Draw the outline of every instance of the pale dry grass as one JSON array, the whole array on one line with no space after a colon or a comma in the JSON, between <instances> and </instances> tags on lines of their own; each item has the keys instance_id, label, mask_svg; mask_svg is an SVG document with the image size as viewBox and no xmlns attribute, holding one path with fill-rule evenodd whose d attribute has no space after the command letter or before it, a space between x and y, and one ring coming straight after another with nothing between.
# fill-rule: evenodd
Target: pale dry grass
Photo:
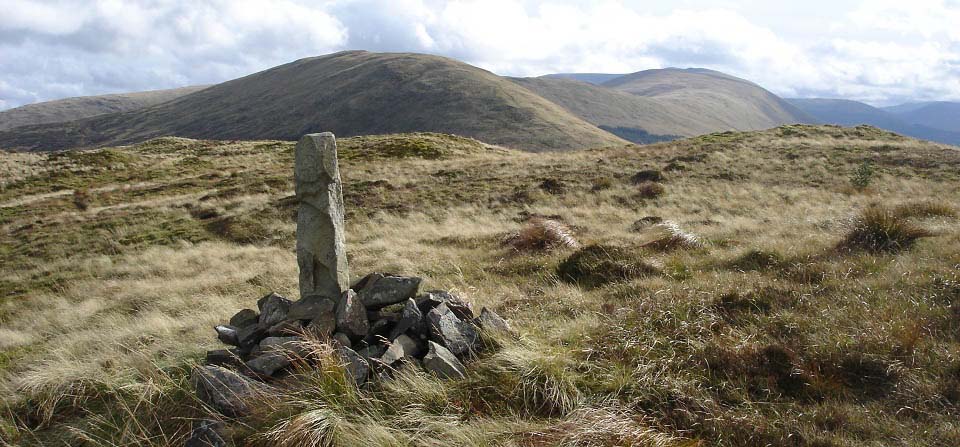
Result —
<instances>
[{"instance_id":1,"label":"pale dry grass","mask_svg":"<svg viewBox=\"0 0 960 447\"><path fill-rule=\"evenodd\" d=\"M932 403L945 374L931 366L953 362L955 346L943 335L957 326L940 310L950 289L936 289L960 264L960 221L948 216L916 217L937 234L898 254L836 254L833 248L843 237L844 222L874 201L897 205L936 201L940 210L960 208L960 183L930 177L949 175L937 167L926 179L907 166L886 167L867 193L851 192L838 154L875 147L879 142L825 138L776 138L763 134L754 142L729 144L667 178L665 196L642 202L629 199L635 191L627 176L641 168L658 167L678 153L670 146L538 155L503 153L427 161L414 159L385 163L346 162L341 167L345 181L387 179L412 206L402 212L378 210L351 218L347 231L350 265L354 278L373 270L424 276L424 288L454 290L476 306L493 307L519 330L521 339L471 366L472 378L462 386L404 372L380 394L351 394L338 388L315 387L311 395L295 394L290 407L257 432L262 445L520 445L674 445L689 437L725 445L776 444L786 438L762 438L752 428L777 436L795 432L817 440L826 433L803 417L824 407L777 394L776 384L747 382L755 372L717 369L714 348L740 362L769 345L784 344L806 360L830 367L836 356L863 351L897 373L898 383L887 399L922 412L929 429L953 416ZM3 395L37 398L54 392L73 397L103 387L137 384L157 366L183 365L217 344L210 328L271 289L296 299L296 270L292 248L209 242L148 248L141 253L122 252L37 261L29 270L0 272L0 279L18 284L60 274L68 280L0 306L2 348L15 361L4 365ZM554 269L573 249L519 253L500 243L528 214L555 216L574 229L581 244L614 244L638 251L650 234L630 232L631 223L644 216L659 216L698 236L709 249L645 253L663 272L589 290L558 280ZM826 399L858 422L864 442L880 446L882 430L908 440L914 430L882 401L863 405L828 394ZM210 198L209 205L243 216L291 192L283 185L268 193L246 188L239 196ZM285 151L258 154L248 143L209 149L236 170L231 152L251 166L240 179L270 170L256 163L290 163ZM777 261L746 270L729 266L750 250L776 255ZM562 196L537 192L540 175L564 179L570 185ZM739 310L722 310L720 297L734 293L755 300ZM593 167L612 171L610 188L592 192ZM469 196L449 199L428 194L464 176L470 180L451 188ZM892 147L912 151L954 150L910 141L892 141ZM530 202L500 202L514 187L532 190ZM293 234L291 220L270 222L270 231ZM177 200L147 196L136 200L175 208ZM734 180L716 177L720 166L733 171ZM126 237L137 230L121 226L111 231ZM780 155L795 150L800 162ZM607 398L636 405L628 410ZM517 182L494 192L498 182ZM469 414L470 404L486 410ZM805 157L804 150L826 152ZM769 394L750 394L759 387Z\"/></svg>"}]
</instances>

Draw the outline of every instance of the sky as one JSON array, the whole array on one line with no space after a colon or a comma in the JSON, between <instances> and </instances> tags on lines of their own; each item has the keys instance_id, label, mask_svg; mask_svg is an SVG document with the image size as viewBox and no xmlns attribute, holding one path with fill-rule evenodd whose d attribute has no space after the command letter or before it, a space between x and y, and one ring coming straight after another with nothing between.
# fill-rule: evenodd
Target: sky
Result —
<instances>
[{"instance_id":1,"label":"sky","mask_svg":"<svg viewBox=\"0 0 960 447\"><path fill-rule=\"evenodd\" d=\"M785 1L615 0L576 1L478 0L125 0L0 0L0 110L31 103L66 97L158 89L223 82L301 58L350 49L431 53L456 58L502 75L533 76L559 72L623 73L665 67L705 67L748 79L784 97L829 97L859 100L880 106L912 101L960 99L960 0L862 1L826 0Z\"/></svg>"}]
</instances>

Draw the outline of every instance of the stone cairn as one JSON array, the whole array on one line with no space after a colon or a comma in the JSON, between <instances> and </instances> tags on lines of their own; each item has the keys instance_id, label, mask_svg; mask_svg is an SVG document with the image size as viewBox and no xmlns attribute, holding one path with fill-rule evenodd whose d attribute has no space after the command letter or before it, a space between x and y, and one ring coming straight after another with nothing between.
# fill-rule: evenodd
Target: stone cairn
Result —
<instances>
[{"instance_id":1,"label":"stone cairn","mask_svg":"<svg viewBox=\"0 0 960 447\"><path fill-rule=\"evenodd\" d=\"M233 348L208 351L205 365L195 370L193 378L199 398L208 405L228 417L237 417L249 412L243 396L267 389L270 381L288 374L291 366L297 359L305 357L304 340L310 338L329 341L347 374L360 386L388 375L400 364L413 363L444 379L462 379L466 373L464 364L481 346L481 332L510 331L508 323L486 307L476 314L470 304L446 291L419 292L421 278L372 272L350 286L344 234L344 210L335 136L328 132L305 135L295 148L296 195L299 202L296 249L299 269L300 300L293 301L272 292L257 301L257 310L245 309L238 312L225 324L215 327L218 339ZM217 433L205 420L206 425L195 425L193 440L219 445L209 437Z\"/></svg>"}]
</instances>

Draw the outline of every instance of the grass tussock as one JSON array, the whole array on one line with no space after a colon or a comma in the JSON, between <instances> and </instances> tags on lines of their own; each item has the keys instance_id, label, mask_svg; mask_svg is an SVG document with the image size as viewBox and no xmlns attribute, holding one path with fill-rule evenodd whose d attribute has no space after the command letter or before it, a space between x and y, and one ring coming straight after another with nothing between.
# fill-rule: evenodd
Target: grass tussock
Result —
<instances>
[{"instance_id":1,"label":"grass tussock","mask_svg":"<svg viewBox=\"0 0 960 447\"><path fill-rule=\"evenodd\" d=\"M666 191L665 187L659 183L651 181L645 181L638 184L637 189L636 196L642 199L653 199L662 196Z\"/></svg>"},{"instance_id":2,"label":"grass tussock","mask_svg":"<svg viewBox=\"0 0 960 447\"><path fill-rule=\"evenodd\" d=\"M926 201L922 202L911 202L898 205L892 209L892 213L897 216L903 218L919 218L942 217L957 217L957 213L956 209L948 204L941 202Z\"/></svg>"},{"instance_id":3,"label":"grass tussock","mask_svg":"<svg viewBox=\"0 0 960 447\"><path fill-rule=\"evenodd\" d=\"M679 249L696 249L705 247L705 244L701 238L694 234L683 230L676 222L666 221L654 225L651 232L649 240L640 245L641 247L655 250L664 251Z\"/></svg>"},{"instance_id":4,"label":"grass tussock","mask_svg":"<svg viewBox=\"0 0 960 447\"><path fill-rule=\"evenodd\" d=\"M908 248L921 238L930 237L933 233L915 224L893 209L880 205L871 205L864 209L859 216L852 221L850 229L844 239L838 244L838 248L846 250L864 250L872 252L897 251Z\"/></svg>"},{"instance_id":5,"label":"grass tussock","mask_svg":"<svg viewBox=\"0 0 960 447\"><path fill-rule=\"evenodd\" d=\"M643 258L638 250L625 247L595 244L580 249L561 262L557 268L557 275L563 280L589 287L602 285L613 282L633 279L648 275L657 274L660 270Z\"/></svg>"},{"instance_id":6,"label":"grass tussock","mask_svg":"<svg viewBox=\"0 0 960 447\"><path fill-rule=\"evenodd\" d=\"M534 217L523 226L520 231L508 237L505 242L517 251L546 250L560 247L579 248L580 244L573 235L573 231L566 225L556 220L537 217Z\"/></svg>"}]
</instances>

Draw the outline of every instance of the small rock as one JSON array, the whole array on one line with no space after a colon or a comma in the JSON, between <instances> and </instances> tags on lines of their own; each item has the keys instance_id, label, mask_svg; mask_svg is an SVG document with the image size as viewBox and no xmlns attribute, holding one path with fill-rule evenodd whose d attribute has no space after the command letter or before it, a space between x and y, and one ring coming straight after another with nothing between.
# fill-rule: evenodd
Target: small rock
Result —
<instances>
[{"instance_id":1,"label":"small rock","mask_svg":"<svg viewBox=\"0 0 960 447\"><path fill-rule=\"evenodd\" d=\"M429 325L431 339L441 344L458 356L469 354L475 347L479 337L475 327L470 323L462 321L443 303L429 312L427 318Z\"/></svg>"},{"instance_id":2,"label":"small rock","mask_svg":"<svg viewBox=\"0 0 960 447\"><path fill-rule=\"evenodd\" d=\"M251 309L242 309L229 319L229 324L234 327L240 328L259 323L259 314L255 311Z\"/></svg>"},{"instance_id":3,"label":"small rock","mask_svg":"<svg viewBox=\"0 0 960 447\"><path fill-rule=\"evenodd\" d=\"M193 426L190 437L185 443L183 447L225 447L228 445L221 434L223 427L223 423L212 420L197 420L192 423Z\"/></svg>"},{"instance_id":4,"label":"small rock","mask_svg":"<svg viewBox=\"0 0 960 447\"><path fill-rule=\"evenodd\" d=\"M335 331L336 325L336 320L334 312L323 314L313 319L305 329L316 337L321 338L328 336Z\"/></svg>"},{"instance_id":5,"label":"small rock","mask_svg":"<svg viewBox=\"0 0 960 447\"><path fill-rule=\"evenodd\" d=\"M463 300L459 297L446 291L429 291L417 298L417 305L424 315L437 306L442 303L446 303L448 308L459 318L465 320L473 319L474 317L471 305Z\"/></svg>"},{"instance_id":6,"label":"small rock","mask_svg":"<svg viewBox=\"0 0 960 447\"><path fill-rule=\"evenodd\" d=\"M261 349L265 351L273 349L287 349L293 345L293 343L302 340L302 337L291 336L283 337L271 336L263 339L260 343Z\"/></svg>"},{"instance_id":7,"label":"small rock","mask_svg":"<svg viewBox=\"0 0 960 447\"><path fill-rule=\"evenodd\" d=\"M267 335L272 336L291 336L302 333L303 329L303 325L300 320L284 320L270 327L267 331Z\"/></svg>"},{"instance_id":8,"label":"small rock","mask_svg":"<svg viewBox=\"0 0 960 447\"><path fill-rule=\"evenodd\" d=\"M269 377L274 375L279 371L291 365L291 363L287 353L280 350L265 350L262 354L257 357L247 361L245 364L250 370L260 375Z\"/></svg>"},{"instance_id":9,"label":"small rock","mask_svg":"<svg viewBox=\"0 0 960 447\"><path fill-rule=\"evenodd\" d=\"M258 300L258 306L261 312L259 319L259 325L263 327L268 328L286 319L292 302L286 298L276 293L272 293Z\"/></svg>"},{"instance_id":10,"label":"small rock","mask_svg":"<svg viewBox=\"0 0 960 447\"><path fill-rule=\"evenodd\" d=\"M419 324L422 318L422 314L413 298L408 298L406 303L400 315L400 317L391 331L388 338L392 340L412 328L416 328Z\"/></svg>"},{"instance_id":11,"label":"small rock","mask_svg":"<svg viewBox=\"0 0 960 447\"><path fill-rule=\"evenodd\" d=\"M401 302L416 295L422 279L417 277L407 277L376 273L372 273L357 283L357 292L360 300L366 308L375 309Z\"/></svg>"},{"instance_id":12,"label":"small rock","mask_svg":"<svg viewBox=\"0 0 960 447\"><path fill-rule=\"evenodd\" d=\"M237 328L233 326L227 325L219 325L215 327L215 329L218 335L218 339L222 342L229 345L233 346L237 346L240 344L238 336Z\"/></svg>"},{"instance_id":13,"label":"small rock","mask_svg":"<svg viewBox=\"0 0 960 447\"><path fill-rule=\"evenodd\" d=\"M336 324L338 332L342 332L352 339L361 339L366 336L370 328L365 308L353 290L348 290L342 296L336 311Z\"/></svg>"},{"instance_id":14,"label":"small rock","mask_svg":"<svg viewBox=\"0 0 960 447\"><path fill-rule=\"evenodd\" d=\"M486 331L493 332L503 332L507 333L511 332L510 326L506 321L493 311L486 308L483 308L477 320L480 327Z\"/></svg>"},{"instance_id":15,"label":"small rock","mask_svg":"<svg viewBox=\"0 0 960 447\"><path fill-rule=\"evenodd\" d=\"M219 366L208 365L195 368L192 375L192 381L197 393L198 398L215 410L229 417L238 417L248 414L250 410L247 403L249 397L259 392L263 392L267 390L266 386L231 370Z\"/></svg>"},{"instance_id":16,"label":"small rock","mask_svg":"<svg viewBox=\"0 0 960 447\"><path fill-rule=\"evenodd\" d=\"M368 364L369 364L371 360L378 360L385 352L387 348L380 344L371 344L363 347L356 351L360 356L367 360Z\"/></svg>"},{"instance_id":17,"label":"small rock","mask_svg":"<svg viewBox=\"0 0 960 447\"><path fill-rule=\"evenodd\" d=\"M241 364L239 350L230 349L232 350L219 349L221 350L215 350L207 351L205 359L205 364L209 365L224 366L233 366Z\"/></svg>"},{"instance_id":18,"label":"small rock","mask_svg":"<svg viewBox=\"0 0 960 447\"><path fill-rule=\"evenodd\" d=\"M292 303L287 314L286 319L291 320L311 320L319 316L335 312L336 303L334 299L318 295L311 295Z\"/></svg>"},{"instance_id":19,"label":"small rock","mask_svg":"<svg viewBox=\"0 0 960 447\"><path fill-rule=\"evenodd\" d=\"M350 348L351 344L350 338L345 334L341 332L336 332L338 333L333 334L332 338L334 342L336 342L340 346Z\"/></svg>"},{"instance_id":20,"label":"small rock","mask_svg":"<svg viewBox=\"0 0 960 447\"><path fill-rule=\"evenodd\" d=\"M407 357L413 358L418 354L419 348L415 340L404 334L397 337L387 349L380 359L383 364L388 365L394 364L398 361Z\"/></svg>"},{"instance_id":21,"label":"small rock","mask_svg":"<svg viewBox=\"0 0 960 447\"><path fill-rule=\"evenodd\" d=\"M453 353L437 343L430 341L428 344L428 353L423 359L423 365L426 370L442 378L449 379L463 379L466 375L466 368L457 358Z\"/></svg>"},{"instance_id":22,"label":"small rock","mask_svg":"<svg viewBox=\"0 0 960 447\"><path fill-rule=\"evenodd\" d=\"M256 325L247 326L237 330L238 346L242 352L249 353L251 349L257 346L262 339L266 336L267 331L258 324Z\"/></svg>"},{"instance_id":23,"label":"small rock","mask_svg":"<svg viewBox=\"0 0 960 447\"><path fill-rule=\"evenodd\" d=\"M345 346L339 346L336 350L344 364L345 371L349 377L353 378L357 386L361 385L365 382L370 369L368 362L365 358L350 348Z\"/></svg>"}]
</instances>

